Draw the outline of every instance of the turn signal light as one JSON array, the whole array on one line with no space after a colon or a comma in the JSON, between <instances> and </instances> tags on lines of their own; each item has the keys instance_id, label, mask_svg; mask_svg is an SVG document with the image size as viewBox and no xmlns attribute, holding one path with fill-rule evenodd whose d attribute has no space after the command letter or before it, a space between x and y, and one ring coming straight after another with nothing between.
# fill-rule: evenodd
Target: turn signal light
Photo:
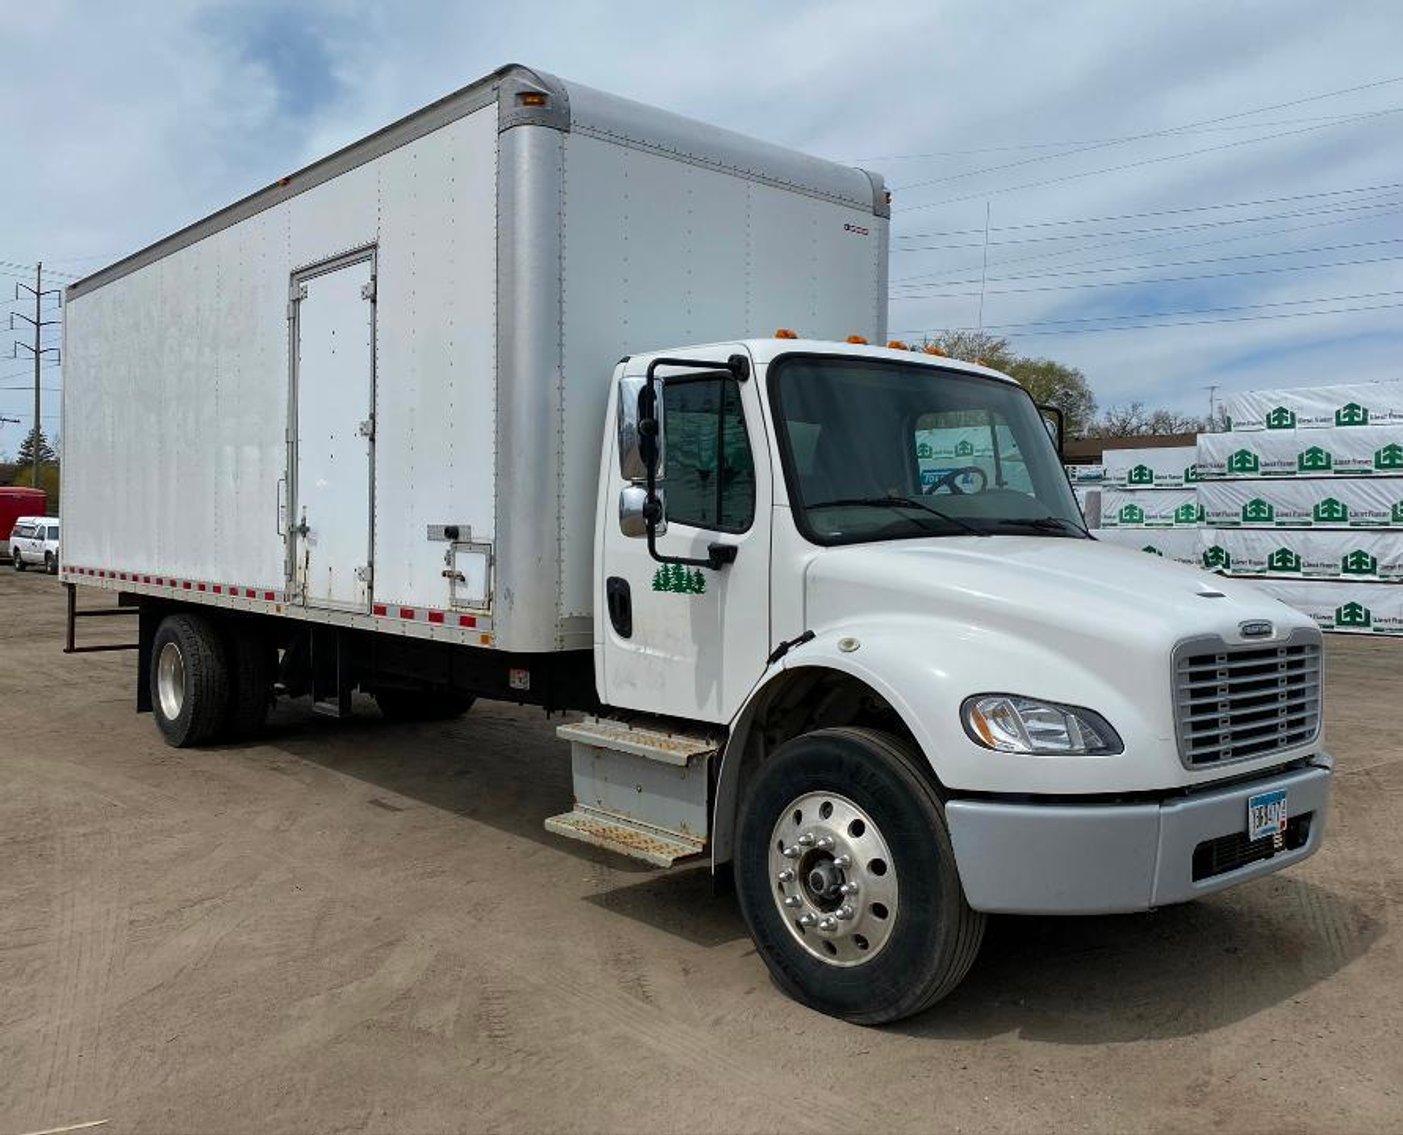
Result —
<instances>
[{"instance_id":1,"label":"turn signal light","mask_svg":"<svg viewBox=\"0 0 1403 1135\"><path fill-rule=\"evenodd\" d=\"M777 339L797 339L798 335L795 331L785 328L780 328L775 331L774 337Z\"/></svg>"},{"instance_id":2,"label":"turn signal light","mask_svg":"<svg viewBox=\"0 0 1403 1135\"><path fill-rule=\"evenodd\" d=\"M868 345L868 340L863 336L854 334L847 337L846 342L850 344L859 345Z\"/></svg>"}]
</instances>

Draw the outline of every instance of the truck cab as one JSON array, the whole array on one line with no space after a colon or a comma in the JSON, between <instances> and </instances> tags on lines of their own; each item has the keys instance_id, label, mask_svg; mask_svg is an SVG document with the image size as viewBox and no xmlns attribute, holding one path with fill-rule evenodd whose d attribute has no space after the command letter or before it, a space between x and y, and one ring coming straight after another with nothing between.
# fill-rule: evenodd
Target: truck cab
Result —
<instances>
[{"instance_id":1,"label":"truck cab","mask_svg":"<svg viewBox=\"0 0 1403 1135\"><path fill-rule=\"evenodd\" d=\"M596 532L595 666L602 717L561 731L576 747L577 810L550 827L620 849L674 845L675 859L709 846L714 863L730 865L750 930L780 984L806 1002L851 1020L893 1020L944 996L972 961L987 913L1107 913L1182 902L1305 859L1321 843L1331 765L1321 746L1321 635L1308 619L1252 588L1096 541L1084 527L1044 417L1015 380L981 366L904 350L777 337L625 358L614 374L600 466ZM633 775L670 752L671 781Z\"/></svg>"}]
</instances>

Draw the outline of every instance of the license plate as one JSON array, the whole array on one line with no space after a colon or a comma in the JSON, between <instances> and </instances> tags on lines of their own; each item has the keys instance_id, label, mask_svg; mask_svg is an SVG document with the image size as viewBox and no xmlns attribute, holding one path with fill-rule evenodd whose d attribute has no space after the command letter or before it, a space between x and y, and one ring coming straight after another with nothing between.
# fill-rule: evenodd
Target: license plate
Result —
<instances>
[{"instance_id":1,"label":"license plate","mask_svg":"<svg viewBox=\"0 0 1403 1135\"><path fill-rule=\"evenodd\" d=\"M1285 833L1287 825L1287 793L1285 789L1252 795L1247 802L1247 827L1249 840L1253 841Z\"/></svg>"}]
</instances>

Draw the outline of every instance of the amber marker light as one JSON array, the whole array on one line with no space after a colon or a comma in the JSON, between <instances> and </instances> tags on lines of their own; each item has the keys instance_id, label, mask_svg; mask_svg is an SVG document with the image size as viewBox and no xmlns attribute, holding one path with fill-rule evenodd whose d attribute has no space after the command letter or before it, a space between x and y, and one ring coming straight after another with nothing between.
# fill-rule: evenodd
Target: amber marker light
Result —
<instances>
[{"instance_id":1,"label":"amber marker light","mask_svg":"<svg viewBox=\"0 0 1403 1135\"><path fill-rule=\"evenodd\" d=\"M777 339L797 339L798 335L795 331L785 328L780 328L775 331L774 337Z\"/></svg>"},{"instance_id":2,"label":"amber marker light","mask_svg":"<svg viewBox=\"0 0 1403 1135\"><path fill-rule=\"evenodd\" d=\"M547 105L548 101L548 96L542 92L525 91L527 92L519 92L516 97L519 105L530 107L543 107Z\"/></svg>"},{"instance_id":3,"label":"amber marker light","mask_svg":"<svg viewBox=\"0 0 1403 1135\"><path fill-rule=\"evenodd\" d=\"M847 337L846 342L855 345L868 345L868 340L863 336L854 334Z\"/></svg>"}]
</instances>

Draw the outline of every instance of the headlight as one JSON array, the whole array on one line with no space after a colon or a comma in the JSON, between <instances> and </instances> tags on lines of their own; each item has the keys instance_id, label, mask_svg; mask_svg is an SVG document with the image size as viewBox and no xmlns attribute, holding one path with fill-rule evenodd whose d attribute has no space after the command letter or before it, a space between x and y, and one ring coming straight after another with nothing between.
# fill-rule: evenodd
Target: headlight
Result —
<instances>
[{"instance_id":1,"label":"headlight","mask_svg":"<svg viewBox=\"0 0 1403 1135\"><path fill-rule=\"evenodd\" d=\"M965 700L960 711L966 733L976 742L986 748L998 751L1042 755L1067 754L1105 755L1123 752L1123 742L1105 719L1091 710L1014 695L993 693L976 695Z\"/></svg>"}]
</instances>

